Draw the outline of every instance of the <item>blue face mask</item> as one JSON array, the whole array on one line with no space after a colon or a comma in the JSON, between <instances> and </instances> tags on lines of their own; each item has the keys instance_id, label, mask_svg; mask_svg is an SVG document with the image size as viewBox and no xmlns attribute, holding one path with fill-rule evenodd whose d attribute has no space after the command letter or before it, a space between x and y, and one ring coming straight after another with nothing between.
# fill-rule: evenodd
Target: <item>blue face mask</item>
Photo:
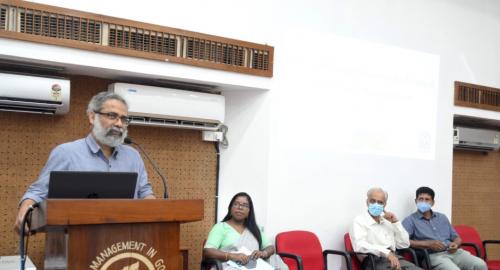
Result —
<instances>
[{"instance_id":1,"label":"blue face mask","mask_svg":"<svg viewBox=\"0 0 500 270\"><path fill-rule=\"evenodd\" d=\"M422 213L424 213L430 210L431 210L431 205L429 203L425 202L418 202L417 205L417 209Z\"/></svg>"},{"instance_id":2,"label":"blue face mask","mask_svg":"<svg viewBox=\"0 0 500 270\"><path fill-rule=\"evenodd\" d=\"M371 215L377 217L381 215L384 209L384 205L376 203L372 203L368 205L368 211L370 214Z\"/></svg>"}]
</instances>

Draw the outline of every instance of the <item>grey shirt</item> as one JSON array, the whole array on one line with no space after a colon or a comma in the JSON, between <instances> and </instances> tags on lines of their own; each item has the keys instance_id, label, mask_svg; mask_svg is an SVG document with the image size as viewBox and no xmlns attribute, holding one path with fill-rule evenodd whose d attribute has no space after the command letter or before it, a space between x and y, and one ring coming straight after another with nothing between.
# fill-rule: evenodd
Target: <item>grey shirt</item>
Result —
<instances>
[{"instance_id":1,"label":"grey shirt","mask_svg":"<svg viewBox=\"0 0 500 270\"><path fill-rule=\"evenodd\" d=\"M46 163L39 176L38 180L30 186L22 198L21 202L26 199L31 199L37 202L40 202L47 198L49 178L51 171L96 171L119 172L137 172L138 176L134 198L143 198L154 193L149 182L148 183L147 173L140 155L134 148L124 145L116 146L111 156L108 160L99 146L91 134L86 137L72 142L59 145L52 150Z\"/></svg>"}]
</instances>

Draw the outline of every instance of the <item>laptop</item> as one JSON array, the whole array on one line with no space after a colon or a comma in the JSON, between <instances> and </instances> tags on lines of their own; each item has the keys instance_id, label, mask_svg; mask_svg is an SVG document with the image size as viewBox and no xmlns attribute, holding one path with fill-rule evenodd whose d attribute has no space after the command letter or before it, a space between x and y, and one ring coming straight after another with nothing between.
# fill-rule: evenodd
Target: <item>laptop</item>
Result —
<instances>
[{"instance_id":1,"label":"laptop","mask_svg":"<svg viewBox=\"0 0 500 270\"><path fill-rule=\"evenodd\" d=\"M137 172L108 172L86 171L51 171L49 179L48 198L69 199L87 198L100 199L134 198L135 189L138 176Z\"/></svg>"}]
</instances>

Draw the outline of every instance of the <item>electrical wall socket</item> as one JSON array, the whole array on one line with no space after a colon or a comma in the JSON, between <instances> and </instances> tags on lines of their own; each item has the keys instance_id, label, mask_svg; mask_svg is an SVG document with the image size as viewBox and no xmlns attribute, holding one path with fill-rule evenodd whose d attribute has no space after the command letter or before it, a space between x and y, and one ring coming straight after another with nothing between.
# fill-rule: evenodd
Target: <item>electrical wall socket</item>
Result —
<instances>
[{"instance_id":1,"label":"electrical wall socket","mask_svg":"<svg viewBox=\"0 0 500 270\"><path fill-rule=\"evenodd\" d=\"M204 141L208 141L219 142L223 140L223 133L218 131L202 131L202 140Z\"/></svg>"}]
</instances>

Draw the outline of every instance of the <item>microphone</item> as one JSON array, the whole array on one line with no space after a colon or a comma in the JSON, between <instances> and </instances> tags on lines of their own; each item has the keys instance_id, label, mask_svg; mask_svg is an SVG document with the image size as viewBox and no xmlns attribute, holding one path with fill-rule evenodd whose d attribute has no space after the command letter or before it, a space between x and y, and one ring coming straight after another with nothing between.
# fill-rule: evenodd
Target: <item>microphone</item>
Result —
<instances>
[{"instance_id":1,"label":"microphone","mask_svg":"<svg viewBox=\"0 0 500 270\"><path fill-rule=\"evenodd\" d=\"M138 147L139 149L144 155L150 163L152 166L154 170L155 170L162 180L164 189L163 198L167 199L168 198L167 187L167 179L159 169L155 162L150 158L142 147L138 144L134 142L131 138L127 137L124 140L124 144L132 144Z\"/></svg>"}]
</instances>

